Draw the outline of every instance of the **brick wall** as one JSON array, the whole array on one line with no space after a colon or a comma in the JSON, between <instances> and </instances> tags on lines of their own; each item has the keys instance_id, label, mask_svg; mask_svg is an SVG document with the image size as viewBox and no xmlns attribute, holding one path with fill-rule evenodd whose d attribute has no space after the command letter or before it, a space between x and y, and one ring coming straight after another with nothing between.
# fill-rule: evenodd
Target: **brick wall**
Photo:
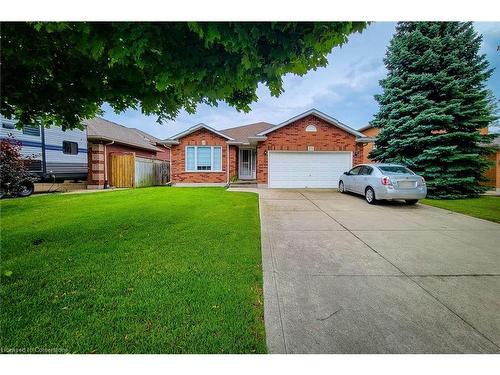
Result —
<instances>
[{"instance_id":1,"label":"brick wall","mask_svg":"<svg viewBox=\"0 0 500 375\"><path fill-rule=\"evenodd\" d=\"M171 176L172 183L225 183L227 180L227 176L226 172L227 168L227 158L226 160L227 148L226 139L206 129L200 129L184 137L179 140L180 144L171 146L172 167ZM185 172L185 147L189 145L196 146L222 146L222 172Z\"/></svg>"},{"instance_id":2,"label":"brick wall","mask_svg":"<svg viewBox=\"0 0 500 375\"><path fill-rule=\"evenodd\" d=\"M166 148L167 147L160 145L155 146L161 150L161 151L156 152L156 159L165 161L169 161L170 159L170 149Z\"/></svg>"},{"instance_id":3,"label":"brick wall","mask_svg":"<svg viewBox=\"0 0 500 375\"><path fill-rule=\"evenodd\" d=\"M126 145L118 144L114 143L116 144L106 145L106 152L109 156L110 153L135 153L136 156L140 157L151 158L155 159L157 153L154 151L145 150L133 147Z\"/></svg>"},{"instance_id":4,"label":"brick wall","mask_svg":"<svg viewBox=\"0 0 500 375\"><path fill-rule=\"evenodd\" d=\"M361 163L363 156L363 145L356 142L355 136L313 115L310 115L295 122L268 134L266 141L259 143L257 150L257 182L260 184L267 184L268 163L267 150L298 151L308 151L308 146L313 146L315 151L349 151L353 152L353 164ZM317 132L306 132L305 130L308 125L315 125Z\"/></svg>"},{"instance_id":5,"label":"brick wall","mask_svg":"<svg viewBox=\"0 0 500 375\"><path fill-rule=\"evenodd\" d=\"M230 146L229 149L229 174L230 178L234 176L238 177L238 147L234 146Z\"/></svg>"},{"instance_id":6,"label":"brick wall","mask_svg":"<svg viewBox=\"0 0 500 375\"><path fill-rule=\"evenodd\" d=\"M104 171L104 147L102 144L88 143L88 168L87 189L103 189L105 180Z\"/></svg>"}]
</instances>

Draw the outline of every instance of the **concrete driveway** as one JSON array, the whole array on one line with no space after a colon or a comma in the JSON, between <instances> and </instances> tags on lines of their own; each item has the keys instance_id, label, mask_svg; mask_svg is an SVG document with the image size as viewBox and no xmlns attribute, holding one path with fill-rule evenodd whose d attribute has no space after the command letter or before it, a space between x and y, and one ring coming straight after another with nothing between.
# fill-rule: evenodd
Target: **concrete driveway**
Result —
<instances>
[{"instance_id":1,"label":"concrete driveway","mask_svg":"<svg viewBox=\"0 0 500 375\"><path fill-rule=\"evenodd\" d=\"M398 203L390 203L374 206L367 205L362 197L341 194L330 190L282 190L258 189L261 215L266 329L268 349L271 353L487 353L500 352L500 225L424 205L408 206Z\"/></svg>"}]
</instances>

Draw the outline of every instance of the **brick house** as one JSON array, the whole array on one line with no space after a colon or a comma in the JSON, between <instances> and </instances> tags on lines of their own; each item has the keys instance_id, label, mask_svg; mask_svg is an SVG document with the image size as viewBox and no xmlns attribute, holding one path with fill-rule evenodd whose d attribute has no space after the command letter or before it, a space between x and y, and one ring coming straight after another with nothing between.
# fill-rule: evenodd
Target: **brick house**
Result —
<instances>
[{"instance_id":1,"label":"brick house","mask_svg":"<svg viewBox=\"0 0 500 375\"><path fill-rule=\"evenodd\" d=\"M235 180L253 181L259 185L273 188L284 187L318 187L337 187L339 176L354 165L363 161L363 146L369 139L362 133L317 110L312 109L277 125L262 122L223 130L216 130L205 124L199 124L162 142L171 147L171 180L174 185L202 184L207 185L223 185Z\"/></svg>"},{"instance_id":2,"label":"brick house","mask_svg":"<svg viewBox=\"0 0 500 375\"><path fill-rule=\"evenodd\" d=\"M492 154L491 154L489 159L492 164L491 168L484 174L487 180L486 185L491 186L498 192L500 192L500 134L493 140L493 145L497 150Z\"/></svg>"},{"instance_id":3,"label":"brick house","mask_svg":"<svg viewBox=\"0 0 500 375\"><path fill-rule=\"evenodd\" d=\"M168 161L170 160L170 150L168 146L164 145L160 139L134 128L129 128L101 118L95 118L83 122L87 129L88 153L88 172L87 187L90 189L102 189L110 180L110 155L115 154L131 154L141 158Z\"/></svg>"}]
</instances>

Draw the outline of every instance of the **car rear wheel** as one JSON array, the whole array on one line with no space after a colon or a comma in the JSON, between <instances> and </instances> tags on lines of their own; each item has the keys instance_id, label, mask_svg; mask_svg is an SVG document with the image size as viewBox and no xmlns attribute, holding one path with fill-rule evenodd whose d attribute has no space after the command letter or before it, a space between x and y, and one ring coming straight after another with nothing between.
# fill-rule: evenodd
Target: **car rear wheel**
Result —
<instances>
[{"instance_id":1,"label":"car rear wheel","mask_svg":"<svg viewBox=\"0 0 500 375\"><path fill-rule=\"evenodd\" d=\"M18 194L18 196L23 197L27 197L31 195L34 191L34 185L30 182L23 182L22 185L22 189Z\"/></svg>"},{"instance_id":2,"label":"car rear wheel","mask_svg":"<svg viewBox=\"0 0 500 375\"><path fill-rule=\"evenodd\" d=\"M373 189L371 187L367 187L365 191L365 200L370 204L375 204L376 202L375 194Z\"/></svg>"},{"instance_id":3,"label":"car rear wheel","mask_svg":"<svg viewBox=\"0 0 500 375\"><path fill-rule=\"evenodd\" d=\"M340 181L339 184L339 192L341 193L345 193L345 189L343 181Z\"/></svg>"},{"instance_id":4,"label":"car rear wheel","mask_svg":"<svg viewBox=\"0 0 500 375\"><path fill-rule=\"evenodd\" d=\"M414 205L419 201L416 199L412 199L414 200L405 200L405 203L408 205Z\"/></svg>"}]
</instances>

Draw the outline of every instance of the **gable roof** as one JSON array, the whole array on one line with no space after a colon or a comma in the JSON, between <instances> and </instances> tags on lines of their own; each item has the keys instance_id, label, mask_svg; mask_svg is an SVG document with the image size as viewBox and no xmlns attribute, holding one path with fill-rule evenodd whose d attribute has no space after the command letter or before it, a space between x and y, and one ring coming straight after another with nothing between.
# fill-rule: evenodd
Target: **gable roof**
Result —
<instances>
[{"instance_id":1,"label":"gable roof","mask_svg":"<svg viewBox=\"0 0 500 375\"><path fill-rule=\"evenodd\" d=\"M168 143L172 141L176 141L181 138L190 134L196 131L204 128L218 135L231 141L234 141L234 139L228 135L216 130L213 128L203 123L200 123L184 131L179 133L172 136L166 140L162 141L162 143Z\"/></svg>"},{"instance_id":2,"label":"gable roof","mask_svg":"<svg viewBox=\"0 0 500 375\"><path fill-rule=\"evenodd\" d=\"M83 123L87 128L87 138L90 140L94 140L113 141L117 143L128 145L138 148L153 151L160 151L160 149L156 147L144 136L138 133L136 129L128 128L124 126L98 117L92 119L83 121Z\"/></svg>"},{"instance_id":3,"label":"gable roof","mask_svg":"<svg viewBox=\"0 0 500 375\"><path fill-rule=\"evenodd\" d=\"M256 123L235 127L221 130L221 132L233 138L235 142L242 143L249 143L249 137L256 137L258 133L269 129L275 126L275 125L265 122Z\"/></svg>"},{"instance_id":4,"label":"gable roof","mask_svg":"<svg viewBox=\"0 0 500 375\"><path fill-rule=\"evenodd\" d=\"M357 137L362 138L366 137L362 133L342 123L336 119L322 112L315 109L311 109L288 120L271 128L261 132L256 135L259 136L263 136L274 131L290 124L296 121L306 117L310 115L313 115L333 125L342 129L347 132L356 136Z\"/></svg>"}]
</instances>

